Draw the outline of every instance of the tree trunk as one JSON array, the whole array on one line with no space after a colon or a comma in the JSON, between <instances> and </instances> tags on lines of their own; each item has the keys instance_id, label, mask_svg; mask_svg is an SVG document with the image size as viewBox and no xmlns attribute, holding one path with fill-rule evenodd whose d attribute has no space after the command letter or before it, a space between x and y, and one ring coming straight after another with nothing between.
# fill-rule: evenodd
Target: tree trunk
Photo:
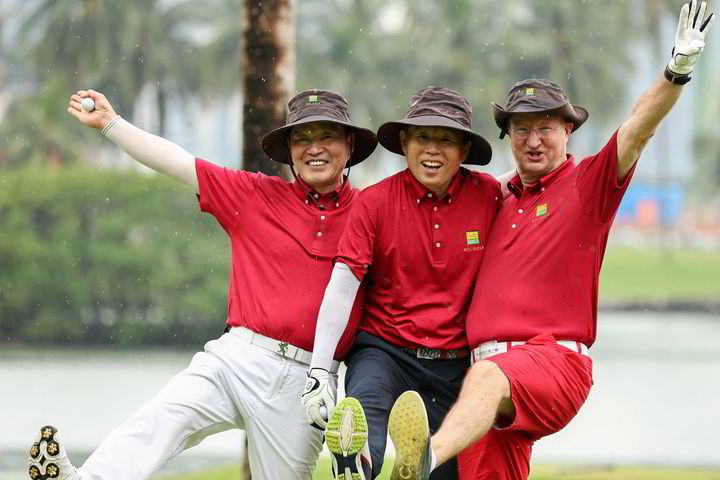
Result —
<instances>
[{"instance_id":1,"label":"tree trunk","mask_svg":"<svg viewBox=\"0 0 720 480\"><path fill-rule=\"evenodd\" d=\"M160 137L164 137L166 133L167 100L166 94L161 83L157 85L156 95L158 111L157 112L158 117L157 118L158 134Z\"/></svg>"},{"instance_id":2,"label":"tree trunk","mask_svg":"<svg viewBox=\"0 0 720 480\"><path fill-rule=\"evenodd\" d=\"M291 92L294 91L295 67L294 39L295 35L294 20L295 0L249 0L245 2L244 11L246 28L244 36L245 63L244 68L243 139L242 167L244 170L288 177L288 169L281 164L271 160L265 155L260 146L261 136L272 129L284 125L286 114L286 105Z\"/></svg>"},{"instance_id":3,"label":"tree trunk","mask_svg":"<svg viewBox=\"0 0 720 480\"><path fill-rule=\"evenodd\" d=\"M295 52L294 48L295 30L295 0L247 0L244 5L245 24L244 45L245 54L243 115L242 130L243 148L241 164L244 170L289 178L288 168L268 158L262 150L260 143L261 136L271 130L284 124L286 115L286 105L294 88L295 72ZM242 459L241 477L245 479L251 478L247 452L247 436L245 442L245 454Z\"/></svg>"}]
</instances>

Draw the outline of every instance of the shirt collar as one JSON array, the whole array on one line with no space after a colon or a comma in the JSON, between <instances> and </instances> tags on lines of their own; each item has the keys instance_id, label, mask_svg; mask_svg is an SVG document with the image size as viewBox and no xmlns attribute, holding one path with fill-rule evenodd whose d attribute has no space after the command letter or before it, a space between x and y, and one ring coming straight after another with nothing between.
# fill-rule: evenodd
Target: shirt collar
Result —
<instances>
[{"instance_id":1,"label":"shirt collar","mask_svg":"<svg viewBox=\"0 0 720 480\"><path fill-rule=\"evenodd\" d=\"M352 192L352 186L349 181L348 177L344 175L342 184L334 190L324 194L318 192L307 184L303 179L297 176L295 181L292 185L294 191L298 198L308 205L314 205L320 208L321 206L328 210L331 210L343 206L351 198Z\"/></svg>"},{"instance_id":2,"label":"shirt collar","mask_svg":"<svg viewBox=\"0 0 720 480\"><path fill-rule=\"evenodd\" d=\"M536 182L534 184L527 187L529 192L541 191L548 187L557 180L563 178L573 170L575 166L574 162L574 158L571 154L566 154L566 161L556 168L542 177ZM516 197L520 197L525 188L518 173L511 178L507 185L509 191Z\"/></svg>"},{"instance_id":3,"label":"shirt collar","mask_svg":"<svg viewBox=\"0 0 720 480\"><path fill-rule=\"evenodd\" d=\"M408 167L403 173L404 182L411 196L416 200L418 204L424 201L429 201L434 202L438 201L438 196L418 181L412 174ZM439 200L449 203L458 196L461 190L469 171L465 168L461 167L452 179L447 191Z\"/></svg>"}]
</instances>

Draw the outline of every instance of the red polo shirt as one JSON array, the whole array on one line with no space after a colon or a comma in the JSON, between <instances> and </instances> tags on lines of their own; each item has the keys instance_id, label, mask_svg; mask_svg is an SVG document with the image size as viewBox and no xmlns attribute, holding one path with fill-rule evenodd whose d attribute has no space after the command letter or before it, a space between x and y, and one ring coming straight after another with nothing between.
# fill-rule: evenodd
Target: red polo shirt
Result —
<instances>
[{"instance_id":1,"label":"red polo shirt","mask_svg":"<svg viewBox=\"0 0 720 480\"><path fill-rule=\"evenodd\" d=\"M485 258L477 280L467 323L469 341L472 348L485 341L527 340L541 333L551 333L559 340L577 340L589 346L595 341L598 279L611 224L632 176L634 168L620 184L617 180L617 132L601 151L576 165L572 156L558 168L545 176L532 186L524 188L517 175L508 184L512 194L506 198L487 243Z\"/></svg>"},{"instance_id":2,"label":"red polo shirt","mask_svg":"<svg viewBox=\"0 0 720 480\"><path fill-rule=\"evenodd\" d=\"M485 249L485 242L502 200L498 182L491 176L461 168L452 181L446 194L440 199L417 181L407 169L364 190L355 204L340 244L336 261L347 264L359 279L369 276L364 315L358 328L398 346L422 346L439 349L466 348L465 321L473 286Z\"/></svg>"},{"instance_id":3,"label":"red polo shirt","mask_svg":"<svg viewBox=\"0 0 720 480\"><path fill-rule=\"evenodd\" d=\"M309 187L296 182L290 183L280 178L219 167L203 160L196 159L200 209L212 214L230 237L232 257L228 296L229 300L227 323L232 326L243 326L255 332L312 351L317 316L332 269L332 258L336 254L338 242L350 212L351 205L358 195L358 191L345 182L336 199L334 191L323 196L311 190L310 195L316 195L317 204L308 197ZM341 358L348 349L361 312L362 293L351 314L350 324L338 346L336 358Z\"/></svg>"}]
</instances>

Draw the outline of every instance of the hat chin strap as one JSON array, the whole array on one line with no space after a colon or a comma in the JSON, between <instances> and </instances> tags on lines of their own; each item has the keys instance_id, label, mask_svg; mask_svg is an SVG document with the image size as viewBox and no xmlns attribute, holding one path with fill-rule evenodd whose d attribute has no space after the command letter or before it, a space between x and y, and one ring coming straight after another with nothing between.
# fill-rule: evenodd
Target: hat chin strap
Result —
<instances>
[{"instance_id":1,"label":"hat chin strap","mask_svg":"<svg viewBox=\"0 0 720 480\"><path fill-rule=\"evenodd\" d=\"M290 168L291 172L296 181L306 193L307 197L311 199L319 210L326 210L325 206L320 204L316 198L312 194L310 190L305 187L305 181L299 178L295 170L291 159ZM349 162L347 176L347 182L343 182L340 188L334 195L329 202L331 203L335 202L346 186L349 181L350 170L352 165L352 151L351 155L347 162Z\"/></svg>"}]
</instances>

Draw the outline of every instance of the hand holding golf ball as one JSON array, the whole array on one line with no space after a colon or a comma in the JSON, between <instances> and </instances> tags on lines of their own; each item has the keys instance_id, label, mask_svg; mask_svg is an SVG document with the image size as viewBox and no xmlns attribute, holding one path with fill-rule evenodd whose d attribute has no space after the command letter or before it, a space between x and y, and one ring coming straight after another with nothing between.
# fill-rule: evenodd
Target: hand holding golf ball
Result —
<instances>
[{"instance_id":1,"label":"hand holding golf ball","mask_svg":"<svg viewBox=\"0 0 720 480\"><path fill-rule=\"evenodd\" d=\"M103 94L92 90L81 90L70 97L68 112L75 117L82 123L87 126L101 130L111 121L117 116L111 105Z\"/></svg>"},{"instance_id":2,"label":"hand holding golf ball","mask_svg":"<svg viewBox=\"0 0 720 480\"><path fill-rule=\"evenodd\" d=\"M86 112L92 112L95 108L95 103L93 99L89 97L82 99L81 106L82 110Z\"/></svg>"}]
</instances>

